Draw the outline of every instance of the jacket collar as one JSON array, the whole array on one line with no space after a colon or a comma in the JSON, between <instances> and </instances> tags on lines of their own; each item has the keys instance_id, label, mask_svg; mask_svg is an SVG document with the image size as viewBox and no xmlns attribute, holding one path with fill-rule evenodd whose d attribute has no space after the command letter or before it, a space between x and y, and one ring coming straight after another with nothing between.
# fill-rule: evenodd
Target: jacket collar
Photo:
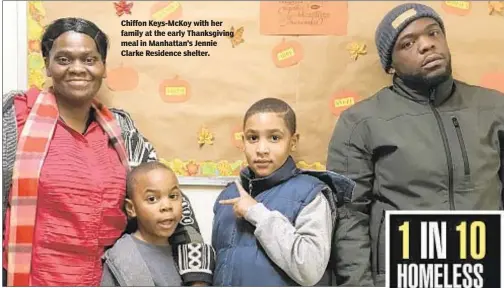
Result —
<instances>
[{"instance_id":1,"label":"jacket collar","mask_svg":"<svg viewBox=\"0 0 504 288\"><path fill-rule=\"evenodd\" d=\"M117 240L113 247L107 250L102 257L120 286L154 286L153 278L135 243L130 234L125 234ZM130 263L136 263L133 265Z\"/></svg>"},{"instance_id":2,"label":"jacket collar","mask_svg":"<svg viewBox=\"0 0 504 288\"><path fill-rule=\"evenodd\" d=\"M243 169L240 174L241 182L244 189L253 197L257 196L264 191L268 190L282 183L299 174L300 172L291 156L289 156L285 163L278 169L270 175L260 178L256 178L252 170L248 167Z\"/></svg>"},{"instance_id":3,"label":"jacket collar","mask_svg":"<svg viewBox=\"0 0 504 288\"><path fill-rule=\"evenodd\" d=\"M393 80L392 90L400 95L416 102L426 104L431 103L435 106L439 106L443 103L453 94L455 86L453 79L451 75L448 79L434 87L430 87L423 85L414 85L405 82L400 78L396 75L394 75Z\"/></svg>"}]
</instances>

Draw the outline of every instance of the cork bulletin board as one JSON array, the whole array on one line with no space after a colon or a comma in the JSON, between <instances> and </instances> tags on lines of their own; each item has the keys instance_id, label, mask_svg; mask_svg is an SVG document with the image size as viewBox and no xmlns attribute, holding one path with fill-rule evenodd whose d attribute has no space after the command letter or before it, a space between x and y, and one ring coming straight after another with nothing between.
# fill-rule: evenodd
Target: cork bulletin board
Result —
<instances>
[{"instance_id":1,"label":"cork bulletin board","mask_svg":"<svg viewBox=\"0 0 504 288\"><path fill-rule=\"evenodd\" d=\"M243 114L252 103L264 97L278 97L288 102L296 111L301 138L298 151L293 156L302 169L324 169L328 143L340 112L391 83L391 77L382 70L374 44L374 32L383 15L401 2L394 1L272 1L268 2L232 1L28 1L28 66L30 86L45 87L50 85L50 79L45 78L44 63L40 51L40 41L44 26L60 17L81 17L94 22L109 36L111 42L107 60L108 75L97 97L107 105L124 109L131 114L139 130L154 144L160 158L174 169L178 175L198 179L215 179L237 175L245 164L240 141ZM452 59L454 76L460 80L504 91L504 1L432 1L424 3L435 9L444 18Z\"/></svg>"}]
</instances>

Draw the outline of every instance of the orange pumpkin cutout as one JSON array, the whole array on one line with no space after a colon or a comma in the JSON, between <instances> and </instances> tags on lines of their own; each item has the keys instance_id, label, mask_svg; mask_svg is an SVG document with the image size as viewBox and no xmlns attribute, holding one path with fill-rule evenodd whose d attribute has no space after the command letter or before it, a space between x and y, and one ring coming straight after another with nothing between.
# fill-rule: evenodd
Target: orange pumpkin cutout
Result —
<instances>
[{"instance_id":1,"label":"orange pumpkin cutout","mask_svg":"<svg viewBox=\"0 0 504 288\"><path fill-rule=\"evenodd\" d=\"M481 78L480 85L487 88L496 90L501 92L504 93L504 71L500 71L500 72L487 73Z\"/></svg>"},{"instance_id":2,"label":"orange pumpkin cutout","mask_svg":"<svg viewBox=\"0 0 504 288\"><path fill-rule=\"evenodd\" d=\"M342 112L361 100L361 97L356 93L352 91L345 90L335 93L331 98L329 104L331 112L336 116L339 116Z\"/></svg>"},{"instance_id":3,"label":"orange pumpkin cutout","mask_svg":"<svg viewBox=\"0 0 504 288\"><path fill-rule=\"evenodd\" d=\"M182 7L179 1L166 1L164 2L158 2L151 7L150 11L152 20L161 21L175 20L182 17Z\"/></svg>"},{"instance_id":4,"label":"orange pumpkin cutout","mask_svg":"<svg viewBox=\"0 0 504 288\"><path fill-rule=\"evenodd\" d=\"M295 65L299 63L303 59L304 55L303 49L300 43L293 40L287 41L286 42L284 38L281 43L275 46L272 51L272 59L277 68L283 68Z\"/></svg>"},{"instance_id":5,"label":"orange pumpkin cutout","mask_svg":"<svg viewBox=\"0 0 504 288\"><path fill-rule=\"evenodd\" d=\"M471 11L472 7L472 3L469 1L443 1L442 6L442 7L447 13L456 15L460 16L464 16L468 15Z\"/></svg>"},{"instance_id":6,"label":"orange pumpkin cutout","mask_svg":"<svg viewBox=\"0 0 504 288\"><path fill-rule=\"evenodd\" d=\"M242 124L239 124L234 127L231 132L231 140L234 146L239 149L242 150L243 150L244 146L242 138L243 132L243 128Z\"/></svg>"},{"instance_id":7,"label":"orange pumpkin cutout","mask_svg":"<svg viewBox=\"0 0 504 288\"><path fill-rule=\"evenodd\" d=\"M199 170L199 165L194 162L195 161L191 161L186 165L186 169L189 176L194 176L198 174Z\"/></svg>"},{"instance_id":8,"label":"orange pumpkin cutout","mask_svg":"<svg viewBox=\"0 0 504 288\"><path fill-rule=\"evenodd\" d=\"M187 101L190 97L191 93L191 88L189 83L181 78L180 80L178 76L176 76L172 79L167 79L162 81L159 86L159 90L160 96L163 101L167 103L178 103Z\"/></svg>"},{"instance_id":9,"label":"orange pumpkin cutout","mask_svg":"<svg viewBox=\"0 0 504 288\"><path fill-rule=\"evenodd\" d=\"M133 90L138 86L139 80L139 76L137 71L132 67L126 67L121 65L119 67L111 69L107 71L107 76L106 81L108 86L110 90L117 91L129 91Z\"/></svg>"},{"instance_id":10,"label":"orange pumpkin cutout","mask_svg":"<svg viewBox=\"0 0 504 288\"><path fill-rule=\"evenodd\" d=\"M41 52L41 45L40 41L34 40L29 40L28 43L28 51L33 52Z\"/></svg>"}]
</instances>

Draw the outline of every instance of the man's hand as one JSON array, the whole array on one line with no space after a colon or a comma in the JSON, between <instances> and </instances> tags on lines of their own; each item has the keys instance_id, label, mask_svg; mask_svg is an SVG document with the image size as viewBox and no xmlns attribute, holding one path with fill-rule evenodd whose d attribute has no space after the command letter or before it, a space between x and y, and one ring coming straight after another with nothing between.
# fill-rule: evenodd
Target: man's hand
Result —
<instances>
[{"instance_id":1,"label":"man's hand","mask_svg":"<svg viewBox=\"0 0 504 288\"><path fill-rule=\"evenodd\" d=\"M239 218L243 218L247 212L249 208L258 203L258 202L249 195L237 180L235 180L235 183L237 187L240 197L224 200L219 201L220 204L225 205L232 205L235 215Z\"/></svg>"}]
</instances>

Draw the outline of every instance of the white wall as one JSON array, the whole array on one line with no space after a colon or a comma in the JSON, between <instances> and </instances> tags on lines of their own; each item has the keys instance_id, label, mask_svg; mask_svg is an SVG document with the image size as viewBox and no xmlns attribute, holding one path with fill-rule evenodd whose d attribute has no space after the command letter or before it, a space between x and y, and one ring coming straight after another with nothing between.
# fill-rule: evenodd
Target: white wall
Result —
<instances>
[{"instance_id":1,"label":"white wall","mask_svg":"<svg viewBox=\"0 0 504 288\"><path fill-rule=\"evenodd\" d=\"M2 91L4 93L11 90L23 90L27 88L27 52L26 10L27 2L18 2L10 1L8 2L3 2L2 21L3 43L2 50L3 59L2 70L8 73L3 73L2 78L3 82ZM188 196L195 212L201 231L203 237L207 243L211 243L211 234L213 215L213 205L219 193L224 188L221 186L200 186L184 185L182 188L183 192Z\"/></svg>"},{"instance_id":2,"label":"white wall","mask_svg":"<svg viewBox=\"0 0 504 288\"><path fill-rule=\"evenodd\" d=\"M26 2L3 1L2 22L3 41L2 50L3 61L2 65L3 71L2 84L2 92L4 93L11 90L22 89L27 86L27 60L26 53L27 49L26 14Z\"/></svg>"},{"instance_id":3,"label":"white wall","mask_svg":"<svg viewBox=\"0 0 504 288\"><path fill-rule=\"evenodd\" d=\"M213 206L216 199L223 187L215 187L205 186L201 187L195 186L182 186L182 191L188 196L190 200L196 215L196 219L200 227L201 232L204 239L206 243L211 243L212 222L213 218Z\"/></svg>"}]
</instances>

